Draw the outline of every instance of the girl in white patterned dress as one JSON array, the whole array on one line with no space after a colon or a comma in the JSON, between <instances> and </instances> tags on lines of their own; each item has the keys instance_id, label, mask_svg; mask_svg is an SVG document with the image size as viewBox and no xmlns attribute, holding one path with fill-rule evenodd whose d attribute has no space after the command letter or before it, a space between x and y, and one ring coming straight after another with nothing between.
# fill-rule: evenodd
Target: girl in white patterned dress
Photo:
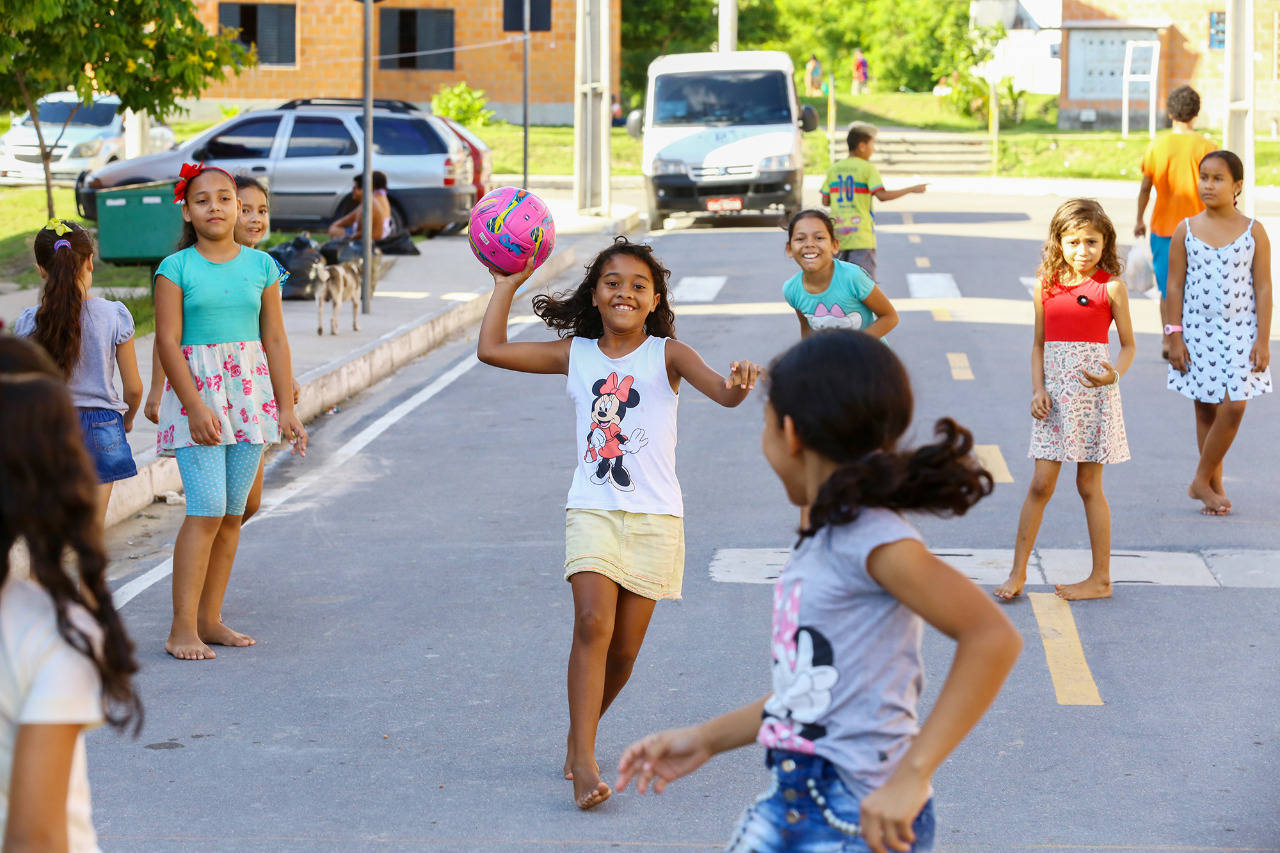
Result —
<instances>
[{"instance_id":1,"label":"girl in white patterned dress","mask_svg":"<svg viewBox=\"0 0 1280 853\"><path fill-rule=\"evenodd\" d=\"M1244 173L1242 161L1230 151L1220 150L1205 155L1200 164L1198 189L1206 210L1182 222L1175 231L1170 250L1168 317L1175 322L1164 327L1170 342L1168 388L1194 400L1198 446L1201 456L1187 495L1202 502L1205 515L1226 515L1232 507L1223 487L1223 460L1241 423L1247 400L1273 390L1269 366L1269 339L1272 308L1269 240L1262 225L1237 212L1234 199L1242 190Z\"/></svg>"},{"instance_id":2,"label":"girl in white patterned dress","mask_svg":"<svg viewBox=\"0 0 1280 853\"><path fill-rule=\"evenodd\" d=\"M277 265L268 254L236 244L233 233L240 209L233 177L217 167L184 164L174 200L183 203L184 233L180 250L162 261L155 276L156 348L167 379L159 406L159 451L175 455L186 495L186 517L175 542L173 565L173 623L164 649L180 661L216 658L209 645L248 646L255 640L226 626L221 619L221 606L238 544L244 509L265 445L286 438L305 456L306 432L294 411L292 395L275 396L275 386L288 387L293 372L284 328Z\"/></svg>"},{"instance_id":3,"label":"girl in white patterned dress","mask_svg":"<svg viewBox=\"0 0 1280 853\"><path fill-rule=\"evenodd\" d=\"M996 597L1008 601L1020 595L1025 584L1026 568L1046 506L1053 493L1063 461L1077 463L1076 485L1084 504L1092 555L1092 573L1082 582L1056 586L1058 596L1070 600L1110 597L1111 593L1109 566L1111 535L1110 511L1102 486L1102 465L1129 460L1118 382L1137 354L1124 282L1120 279L1114 226L1096 200L1076 199L1064 203L1055 213L1042 254L1035 297L1035 333L1032 356L1033 397L1031 404L1033 423L1029 455L1036 460L1034 473L1020 514L1011 577L993 591ZM1122 349L1114 367L1108 360L1109 329L1114 321Z\"/></svg>"}]
</instances>

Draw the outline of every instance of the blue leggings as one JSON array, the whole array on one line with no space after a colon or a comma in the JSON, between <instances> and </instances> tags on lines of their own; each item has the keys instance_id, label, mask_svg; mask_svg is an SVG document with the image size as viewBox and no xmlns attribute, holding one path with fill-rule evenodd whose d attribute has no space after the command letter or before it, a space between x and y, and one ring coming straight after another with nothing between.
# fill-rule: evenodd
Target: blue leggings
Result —
<instances>
[{"instance_id":1,"label":"blue leggings","mask_svg":"<svg viewBox=\"0 0 1280 853\"><path fill-rule=\"evenodd\" d=\"M239 443L210 446L202 445L180 448L174 450L186 496L186 512L187 516L214 517L243 515L249 493L252 487L265 446L261 444Z\"/></svg>"}]
</instances>

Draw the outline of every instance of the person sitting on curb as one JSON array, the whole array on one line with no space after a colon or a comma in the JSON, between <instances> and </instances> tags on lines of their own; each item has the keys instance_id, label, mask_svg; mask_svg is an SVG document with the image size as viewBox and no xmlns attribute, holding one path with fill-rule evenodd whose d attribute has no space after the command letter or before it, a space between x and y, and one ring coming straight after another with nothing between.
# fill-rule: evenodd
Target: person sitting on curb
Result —
<instances>
[{"instance_id":1,"label":"person sitting on curb","mask_svg":"<svg viewBox=\"0 0 1280 853\"><path fill-rule=\"evenodd\" d=\"M390 203L387 193L387 177L382 171L373 171L372 176L373 195L372 204L372 231L375 240L381 240L391 236L393 228ZM352 210L331 224L328 229L328 234L332 239L357 238L362 236L362 201L364 178L362 174L354 177L353 184L352 197L356 204Z\"/></svg>"}]
</instances>

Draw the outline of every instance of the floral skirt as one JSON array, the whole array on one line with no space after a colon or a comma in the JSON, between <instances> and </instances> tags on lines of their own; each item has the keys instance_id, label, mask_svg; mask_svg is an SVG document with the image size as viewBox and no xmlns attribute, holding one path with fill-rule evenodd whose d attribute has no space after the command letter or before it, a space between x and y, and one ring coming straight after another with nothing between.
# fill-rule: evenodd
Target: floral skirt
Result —
<instances>
[{"instance_id":1,"label":"floral skirt","mask_svg":"<svg viewBox=\"0 0 1280 853\"><path fill-rule=\"evenodd\" d=\"M183 346L182 350L196 390L205 404L213 410L221 422L221 444L249 443L274 444L280 441L279 415L265 354L260 341L248 341ZM194 446L187 419L187 412L166 378L159 413L159 430L157 434L157 454L172 456L175 449Z\"/></svg>"},{"instance_id":2,"label":"floral skirt","mask_svg":"<svg viewBox=\"0 0 1280 853\"><path fill-rule=\"evenodd\" d=\"M1106 372L1100 362L1110 360L1107 345L1095 342L1047 341L1044 352L1045 386L1053 405L1045 419L1033 419L1029 454L1030 458L1066 462L1118 463L1130 458L1123 418L1120 393L1117 384L1100 387L1087 387L1080 382L1082 368L1096 375Z\"/></svg>"}]
</instances>

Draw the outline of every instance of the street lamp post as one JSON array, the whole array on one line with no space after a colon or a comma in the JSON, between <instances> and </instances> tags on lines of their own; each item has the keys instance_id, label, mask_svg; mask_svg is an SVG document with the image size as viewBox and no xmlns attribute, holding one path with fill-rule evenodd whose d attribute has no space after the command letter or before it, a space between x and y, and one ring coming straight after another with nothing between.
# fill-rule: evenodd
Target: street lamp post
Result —
<instances>
[{"instance_id":1,"label":"street lamp post","mask_svg":"<svg viewBox=\"0 0 1280 853\"><path fill-rule=\"evenodd\" d=\"M372 198L373 101L373 66L372 53L374 0L364 0L364 57L363 112L364 122L362 204L362 247L361 312L367 314L371 313L371 277L373 273Z\"/></svg>"}]
</instances>

